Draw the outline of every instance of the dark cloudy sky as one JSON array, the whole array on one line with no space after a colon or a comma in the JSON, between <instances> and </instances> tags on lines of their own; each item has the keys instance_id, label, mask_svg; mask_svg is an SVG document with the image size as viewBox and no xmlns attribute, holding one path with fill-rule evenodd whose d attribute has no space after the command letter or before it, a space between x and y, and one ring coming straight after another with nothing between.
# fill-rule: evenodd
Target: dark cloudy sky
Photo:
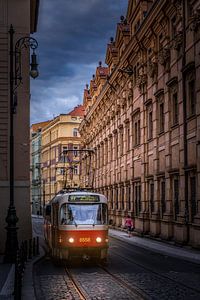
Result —
<instances>
[{"instance_id":1,"label":"dark cloudy sky","mask_svg":"<svg viewBox=\"0 0 200 300\"><path fill-rule=\"evenodd\" d=\"M32 36L38 40L39 46L37 53L39 57L39 68L40 76L36 79L31 81L31 124L51 119L57 115L68 112L75 106L82 103L83 91L85 84L89 82L95 72L97 66L99 61L105 62L105 56L107 44L113 35L115 38L116 29L116 25L120 20L120 15L126 15L128 0L41 0L38 27L38 32Z\"/></svg>"}]
</instances>

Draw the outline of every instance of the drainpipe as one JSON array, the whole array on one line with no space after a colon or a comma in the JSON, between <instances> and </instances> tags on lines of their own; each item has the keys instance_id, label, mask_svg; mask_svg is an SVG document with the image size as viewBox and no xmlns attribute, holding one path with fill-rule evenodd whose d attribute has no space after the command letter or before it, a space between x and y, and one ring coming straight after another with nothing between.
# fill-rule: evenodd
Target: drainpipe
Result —
<instances>
[{"instance_id":1,"label":"drainpipe","mask_svg":"<svg viewBox=\"0 0 200 300\"><path fill-rule=\"evenodd\" d=\"M182 80L183 110L183 128L184 148L184 167L185 191L184 195L185 199L185 224L187 229L186 234L186 243L190 242L189 241L189 214L188 193L188 173L187 169L188 165L188 159L187 138L187 115L186 94L186 78L185 74L186 56L186 25L185 20L186 4L186 0L182 0L182 10L183 16L182 20L183 32L182 55Z\"/></svg>"}]
</instances>

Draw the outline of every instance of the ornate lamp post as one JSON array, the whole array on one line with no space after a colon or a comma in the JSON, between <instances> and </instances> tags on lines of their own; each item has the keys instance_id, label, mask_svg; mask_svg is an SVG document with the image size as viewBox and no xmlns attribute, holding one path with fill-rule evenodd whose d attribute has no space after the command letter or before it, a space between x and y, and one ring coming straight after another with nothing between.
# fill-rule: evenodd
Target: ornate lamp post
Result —
<instances>
[{"instance_id":1,"label":"ornate lamp post","mask_svg":"<svg viewBox=\"0 0 200 300\"><path fill-rule=\"evenodd\" d=\"M10 186L10 200L7 217L6 218L7 225L6 227L7 233L5 254L4 261L11 263L15 262L16 258L16 254L18 247L17 229L18 229L16 225L18 221L14 201L14 121L14 114L16 113L17 101L17 89L22 82L22 73L21 56L21 52L23 48L30 48L33 50L33 54L31 56L31 62L30 77L36 78L38 75L36 55L34 51L38 47L38 43L34 38L30 37L23 37L17 40L14 47L14 43L13 39L14 35L14 30L12 24L9 31L10 39L10 140L9 138L10 150L9 154L10 160L9 174L10 176L9 180Z\"/></svg>"}]
</instances>

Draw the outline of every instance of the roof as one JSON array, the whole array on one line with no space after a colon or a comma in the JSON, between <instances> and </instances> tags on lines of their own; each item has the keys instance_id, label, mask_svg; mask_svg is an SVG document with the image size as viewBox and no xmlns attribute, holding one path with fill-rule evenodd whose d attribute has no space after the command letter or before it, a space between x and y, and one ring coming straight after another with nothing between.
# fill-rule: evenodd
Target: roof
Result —
<instances>
[{"instance_id":1,"label":"roof","mask_svg":"<svg viewBox=\"0 0 200 300\"><path fill-rule=\"evenodd\" d=\"M85 110L83 105L79 105L77 106L71 111L66 115L77 116L84 116L85 114Z\"/></svg>"},{"instance_id":2,"label":"roof","mask_svg":"<svg viewBox=\"0 0 200 300\"><path fill-rule=\"evenodd\" d=\"M39 129L43 128L51 122L51 120L46 121L37 123L31 125L31 129L33 132L37 132Z\"/></svg>"}]
</instances>

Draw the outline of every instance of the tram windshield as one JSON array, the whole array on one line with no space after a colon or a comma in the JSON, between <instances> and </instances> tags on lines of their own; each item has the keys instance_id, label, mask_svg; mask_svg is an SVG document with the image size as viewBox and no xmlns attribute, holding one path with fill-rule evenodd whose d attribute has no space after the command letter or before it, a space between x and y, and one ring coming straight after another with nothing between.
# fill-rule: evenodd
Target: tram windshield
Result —
<instances>
[{"instance_id":1,"label":"tram windshield","mask_svg":"<svg viewBox=\"0 0 200 300\"><path fill-rule=\"evenodd\" d=\"M66 203L61 206L60 215L60 219L61 225L73 225L87 224L98 225L107 224L107 204L103 203L96 204L72 204Z\"/></svg>"}]
</instances>

